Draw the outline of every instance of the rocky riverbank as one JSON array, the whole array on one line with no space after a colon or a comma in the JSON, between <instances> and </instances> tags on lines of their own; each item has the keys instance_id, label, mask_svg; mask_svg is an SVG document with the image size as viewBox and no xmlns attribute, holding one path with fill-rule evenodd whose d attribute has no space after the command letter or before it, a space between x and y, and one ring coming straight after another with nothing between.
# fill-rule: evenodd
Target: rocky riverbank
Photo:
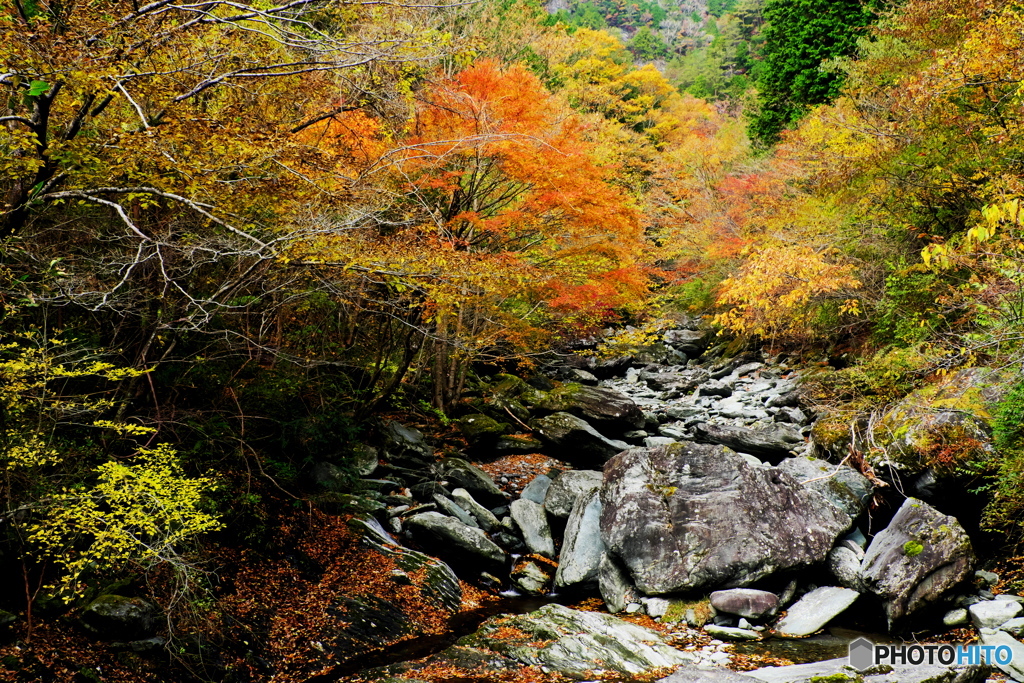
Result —
<instances>
[{"instance_id":1,"label":"rocky riverbank","mask_svg":"<svg viewBox=\"0 0 1024 683\"><path fill-rule=\"evenodd\" d=\"M985 665L870 671L861 679L840 661L749 670L731 643L807 637L837 622L895 634L960 628L956 635L1011 647L1016 657L1004 673L1024 680L1024 645L1020 644L1023 598L999 591L999 576L980 569L976 544L947 497L956 476L914 450L945 429L971 424L975 438L985 437L984 415L969 413L960 397L981 394L979 373L959 373L931 394L910 396L887 421L887 435L854 430L848 439L824 428L802 391L801 369L755 351L727 357L708 332L698 328L667 331L660 342L627 357L581 357L528 378L498 373L481 381L465 399L458 425L468 444L466 453L439 455L421 432L393 420L381 426L379 443L367 446L361 473L383 488L379 509L352 522L389 581L411 593L439 624L459 613L469 584L508 596L533 596L554 602L526 614L496 614L453 643L439 639L434 653L361 671L362 680L438 680L456 670L466 680L512 680L528 669L538 680L789 681L982 681L991 673ZM418 638L424 614L380 595L343 597L333 607L344 626L305 652L321 666L320 680L339 680L370 652ZM346 498L333 492L340 474L323 462L311 469L321 505L345 507ZM526 475L499 471L490 463L518 458L536 465ZM865 439L881 445L866 455ZM553 600L587 606L576 610Z\"/></svg>"},{"instance_id":2,"label":"rocky riverbank","mask_svg":"<svg viewBox=\"0 0 1024 683\"><path fill-rule=\"evenodd\" d=\"M523 594L601 595L608 615L579 612L554 604L532 614L496 618L423 666L465 658L467 648L497 669L528 665L580 680L605 672L629 676L681 666L725 666L731 662L726 642L811 635L851 608L883 617L886 630L896 633L940 617L949 628L972 622L988 639L1014 636L1017 597L990 593L991 573L974 571L978 561L970 538L958 520L919 498L897 494L902 501L884 529L871 529L865 516L877 488L904 484L906 468L875 469L861 460L829 457L836 444L820 445L813 437L814 409L802 400L798 368L754 352L728 358L707 349L712 339L703 329L674 330L641 356L607 359L581 357L545 377L496 376L469 397L460 425L471 446L471 457L481 462L510 453L540 450L573 468L534 477L517 496L510 497L477 466L456 457L429 464L429 448L418 433L396 424L388 425L384 472L406 476L414 465L430 466L435 477L411 481L382 517L395 544L408 543L445 560L463 578ZM643 614L681 629L699 629L715 640L688 650L668 647L674 636L644 632L610 614ZM958 680L982 680L987 670L978 666L949 674ZM1004 609L1007 624L981 621L975 614ZM387 673L415 677L415 665L388 668ZM915 678L905 671L899 680L933 680L934 670ZM790 680L782 667L761 680ZM837 665L818 666L815 676L836 674ZM924 466L911 473L917 490ZM930 426L908 421L909 428L927 430Z\"/></svg>"}]
</instances>

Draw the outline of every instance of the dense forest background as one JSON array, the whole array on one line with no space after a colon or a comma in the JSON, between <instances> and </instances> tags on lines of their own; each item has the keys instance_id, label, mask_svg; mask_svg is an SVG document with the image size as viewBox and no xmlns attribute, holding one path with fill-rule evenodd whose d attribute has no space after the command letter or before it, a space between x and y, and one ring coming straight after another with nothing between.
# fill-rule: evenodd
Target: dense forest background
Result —
<instances>
[{"instance_id":1,"label":"dense forest background","mask_svg":"<svg viewBox=\"0 0 1024 683\"><path fill-rule=\"evenodd\" d=\"M281 512L310 506L303 479L313 461L329 461L345 472L351 509L372 508L375 492L358 476L359 444L383 415L411 415L445 430L481 368L526 369L611 325L632 325L639 339L675 315L706 315L725 338L836 358L849 367L830 400L844 419L876 410L935 375L976 364L1009 369L992 459L955 461L992 494L985 522L1019 542L1024 511L1024 384L1019 383L1024 311L1021 227L1024 10L1006 0L726 0L658 2L488 0L472 2L211 1L197 4L10 0L0 13L0 302L1 574L7 587L0 608L22 615L20 638L116 581L143 584L185 631L218 606L210 574L230 549L270 553Z\"/></svg>"}]
</instances>

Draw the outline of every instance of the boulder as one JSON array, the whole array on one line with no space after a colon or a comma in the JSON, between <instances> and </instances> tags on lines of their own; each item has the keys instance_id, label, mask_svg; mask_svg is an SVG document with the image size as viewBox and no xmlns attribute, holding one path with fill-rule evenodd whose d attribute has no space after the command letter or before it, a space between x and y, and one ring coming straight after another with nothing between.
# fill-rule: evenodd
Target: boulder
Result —
<instances>
[{"instance_id":1,"label":"boulder","mask_svg":"<svg viewBox=\"0 0 1024 683\"><path fill-rule=\"evenodd\" d=\"M635 449L621 453L606 464L602 501L601 532L610 553L624 564L638 588L649 595L692 590L708 586L734 587L747 585L780 570L801 567L824 561L837 536L849 528L850 518L776 468L748 465L740 455L716 445L683 443L649 449Z\"/></svg>"},{"instance_id":2,"label":"boulder","mask_svg":"<svg viewBox=\"0 0 1024 683\"><path fill-rule=\"evenodd\" d=\"M640 409L629 397L614 389L569 383L550 391L544 399L539 403L538 408L553 413L568 413L586 421L597 429L609 433L619 433L644 427L644 418Z\"/></svg>"},{"instance_id":3,"label":"boulder","mask_svg":"<svg viewBox=\"0 0 1024 683\"><path fill-rule=\"evenodd\" d=\"M1001 624L998 628L1016 638L1020 638L1024 633L1024 617L1015 617ZM4 622L0 617L0 625Z\"/></svg>"},{"instance_id":4,"label":"boulder","mask_svg":"<svg viewBox=\"0 0 1024 683\"><path fill-rule=\"evenodd\" d=\"M747 421L764 420L769 418L769 414L758 406L753 405L746 401L738 399L735 395L733 397L727 398L717 403L715 407L719 415L730 418L741 419ZM730 438L727 435L722 438Z\"/></svg>"},{"instance_id":5,"label":"boulder","mask_svg":"<svg viewBox=\"0 0 1024 683\"><path fill-rule=\"evenodd\" d=\"M460 431L464 435L471 446L490 446L497 442L499 438L513 431L510 425L500 422L489 416L481 414L472 414L456 420L456 424Z\"/></svg>"},{"instance_id":6,"label":"boulder","mask_svg":"<svg viewBox=\"0 0 1024 683\"><path fill-rule=\"evenodd\" d=\"M651 389L655 391L671 391L677 394L688 394L709 379L709 372L701 368L686 368L674 370L667 370L656 372L645 371L640 374L639 378Z\"/></svg>"},{"instance_id":7,"label":"boulder","mask_svg":"<svg viewBox=\"0 0 1024 683\"><path fill-rule=\"evenodd\" d=\"M555 476L547 490L543 505L548 515L559 520L567 520L577 500L581 497L601 487L603 483L603 473L595 470L570 470L562 472Z\"/></svg>"},{"instance_id":8,"label":"boulder","mask_svg":"<svg viewBox=\"0 0 1024 683\"><path fill-rule=\"evenodd\" d=\"M440 558L450 565L461 576L475 578L483 571L495 573L503 571L506 565L507 556L503 550L492 542L481 529L468 526L455 519L436 512L425 512L407 518L404 523L405 529L426 552Z\"/></svg>"},{"instance_id":9,"label":"boulder","mask_svg":"<svg viewBox=\"0 0 1024 683\"><path fill-rule=\"evenodd\" d=\"M944 488L941 479L956 479L956 467L966 461L985 462L995 453L990 438L992 417L990 411L997 393L990 385L992 379L984 369L968 368L957 372L938 383L928 385L913 392L888 411L878 423L873 432L874 443L882 447L869 452L868 462L877 470L893 469L903 478L930 470L931 480L918 489L918 495L940 494Z\"/></svg>"},{"instance_id":10,"label":"boulder","mask_svg":"<svg viewBox=\"0 0 1024 683\"><path fill-rule=\"evenodd\" d=\"M559 566L555 578L555 589L581 584L596 584L598 580L599 564L606 550L601 537L600 527L601 505L599 492L595 490L588 494L578 498L569 516L559 559Z\"/></svg>"},{"instance_id":11,"label":"boulder","mask_svg":"<svg viewBox=\"0 0 1024 683\"><path fill-rule=\"evenodd\" d=\"M545 498L552 482L551 478L546 475L541 474L533 478L521 492L520 497L543 505L545 502Z\"/></svg>"},{"instance_id":12,"label":"boulder","mask_svg":"<svg viewBox=\"0 0 1024 683\"><path fill-rule=\"evenodd\" d=\"M477 501L486 506L495 507L506 504L508 500L508 495L501 491L487 473L462 458L448 457L441 460L434 465L433 469L437 477L448 482L449 488L462 488L467 490Z\"/></svg>"},{"instance_id":13,"label":"boulder","mask_svg":"<svg viewBox=\"0 0 1024 683\"><path fill-rule=\"evenodd\" d=\"M805 442L799 431L786 424L778 423L769 428L757 430L729 425L713 425L704 423L695 425L693 429L694 439L697 443L717 444L726 446L736 451L752 455L776 464L789 456L793 450Z\"/></svg>"},{"instance_id":14,"label":"boulder","mask_svg":"<svg viewBox=\"0 0 1024 683\"><path fill-rule=\"evenodd\" d=\"M781 422L790 423L798 426L802 426L807 424L811 421L806 414L798 407L779 407L773 418L774 422ZM766 404L771 402L776 397L772 397Z\"/></svg>"},{"instance_id":15,"label":"boulder","mask_svg":"<svg viewBox=\"0 0 1024 683\"><path fill-rule=\"evenodd\" d=\"M456 575L446 563L432 556L398 545L394 539L388 535L372 517L354 518L351 523L362 536L363 543L388 558L396 564L399 571L404 572L410 579L412 584L418 587L420 595L425 599L427 603L451 613L457 612L461 608L462 598L462 588Z\"/></svg>"},{"instance_id":16,"label":"boulder","mask_svg":"<svg viewBox=\"0 0 1024 683\"><path fill-rule=\"evenodd\" d=\"M752 619L761 619L765 617L774 615L779 606L779 600L777 595L767 591L745 588L726 589L710 593L710 603L717 611Z\"/></svg>"},{"instance_id":17,"label":"boulder","mask_svg":"<svg viewBox=\"0 0 1024 683\"><path fill-rule=\"evenodd\" d=\"M588 386L597 386L599 382L599 378L589 371L577 368L572 368L567 371L568 377L572 382Z\"/></svg>"},{"instance_id":18,"label":"boulder","mask_svg":"<svg viewBox=\"0 0 1024 683\"><path fill-rule=\"evenodd\" d=\"M723 640L737 641L760 640L760 634L756 631L733 627L723 626L719 626L712 624L704 625L704 631L714 637Z\"/></svg>"},{"instance_id":19,"label":"boulder","mask_svg":"<svg viewBox=\"0 0 1024 683\"><path fill-rule=\"evenodd\" d=\"M828 557L828 564L829 570L838 583L842 586L859 592L863 590L860 573L863 552L859 554L847 546L841 545L833 548Z\"/></svg>"},{"instance_id":20,"label":"boulder","mask_svg":"<svg viewBox=\"0 0 1024 683\"><path fill-rule=\"evenodd\" d=\"M785 637L800 637L812 634L823 627L830 621L848 608L860 596L857 591L840 587L820 587L806 594L788 609L786 616L775 626L775 634Z\"/></svg>"},{"instance_id":21,"label":"boulder","mask_svg":"<svg viewBox=\"0 0 1024 683\"><path fill-rule=\"evenodd\" d=\"M445 496L438 494L434 494L433 497L437 510L445 514L458 520L467 526L476 527L480 527L477 521L468 511Z\"/></svg>"},{"instance_id":22,"label":"boulder","mask_svg":"<svg viewBox=\"0 0 1024 683\"><path fill-rule=\"evenodd\" d=\"M1024 681L1024 645L1004 631L993 631L986 629L979 632L979 640L983 646L1004 647L1009 648L1010 654L1010 663L1000 664L997 660L995 665L1014 681Z\"/></svg>"},{"instance_id":23,"label":"boulder","mask_svg":"<svg viewBox=\"0 0 1024 683\"><path fill-rule=\"evenodd\" d=\"M969 616L967 610L962 608L958 608L956 609L950 610L944 614L942 621L944 625L951 628L966 625L969 621Z\"/></svg>"},{"instance_id":24,"label":"boulder","mask_svg":"<svg viewBox=\"0 0 1024 683\"><path fill-rule=\"evenodd\" d=\"M495 457L499 457L511 454L522 454L535 453L539 451L543 448L543 442L526 435L516 434L512 434L500 437L490 448Z\"/></svg>"},{"instance_id":25,"label":"boulder","mask_svg":"<svg viewBox=\"0 0 1024 683\"><path fill-rule=\"evenodd\" d=\"M510 578L514 586L526 595L546 595L552 583L554 570L552 566L535 558L523 557L516 560L510 573Z\"/></svg>"},{"instance_id":26,"label":"boulder","mask_svg":"<svg viewBox=\"0 0 1024 683\"><path fill-rule=\"evenodd\" d=\"M684 353L690 358L697 358L707 349L715 334L709 330L678 329L680 330L670 330L664 333L662 339L664 343Z\"/></svg>"},{"instance_id":27,"label":"boulder","mask_svg":"<svg viewBox=\"0 0 1024 683\"><path fill-rule=\"evenodd\" d=\"M605 614L579 611L557 604L549 604L529 614L500 616L487 620L475 634L460 639L460 645L491 650L528 666L537 666L565 676L590 680L599 673L637 676L657 669L693 663L695 655L675 649L659 633Z\"/></svg>"},{"instance_id":28,"label":"boulder","mask_svg":"<svg viewBox=\"0 0 1024 683\"><path fill-rule=\"evenodd\" d=\"M890 627L926 604L937 600L947 591L969 575L976 560L969 538L957 520L941 513L922 501L908 497L887 527L876 535L867 549L861 568L865 589L881 598Z\"/></svg>"},{"instance_id":29,"label":"boulder","mask_svg":"<svg viewBox=\"0 0 1024 683\"><path fill-rule=\"evenodd\" d=\"M776 394L768 399L765 403L766 407L791 408L798 408L801 402L801 398L798 391L788 391L788 392Z\"/></svg>"},{"instance_id":30,"label":"boulder","mask_svg":"<svg viewBox=\"0 0 1024 683\"><path fill-rule=\"evenodd\" d=\"M728 397L732 395L733 391L732 387L727 384L717 380L709 380L698 387L698 392L700 396Z\"/></svg>"},{"instance_id":31,"label":"boulder","mask_svg":"<svg viewBox=\"0 0 1024 683\"><path fill-rule=\"evenodd\" d=\"M614 455L630 447L626 442L608 439L585 421L568 413L559 412L533 421L532 426L545 442L557 448L559 457L570 462L585 465L601 465Z\"/></svg>"},{"instance_id":32,"label":"boulder","mask_svg":"<svg viewBox=\"0 0 1024 683\"><path fill-rule=\"evenodd\" d=\"M634 360L632 356L627 355L608 359L598 360L595 366L591 371L594 375L600 379L610 379L610 378L624 375L631 366Z\"/></svg>"},{"instance_id":33,"label":"boulder","mask_svg":"<svg viewBox=\"0 0 1024 683\"><path fill-rule=\"evenodd\" d=\"M377 449L367 444L357 443L352 448L350 461L356 472L363 477L368 477L376 470L379 464L379 453Z\"/></svg>"},{"instance_id":34,"label":"boulder","mask_svg":"<svg viewBox=\"0 0 1024 683\"><path fill-rule=\"evenodd\" d=\"M393 420L385 423L383 430L384 449L387 457L391 464L406 467L422 467L431 464L434 459L434 449L427 443L424 435L418 430Z\"/></svg>"},{"instance_id":35,"label":"boulder","mask_svg":"<svg viewBox=\"0 0 1024 683\"><path fill-rule=\"evenodd\" d=\"M977 629L985 628L998 629L1005 623L1021 614L1024 609L1021 604L1013 601L990 600L976 603L969 606L968 610L972 622Z\"/></svg>"},{"instance_id":36,"label":"boulder","mask_svg":"<svg viewBox=\"0 0 1024 683\"><path fill-rule=\"evenodd\" d=\"M639 602L641 597L625 569L605 553L600 561L598 574L599 590L609 612L617 613L625 609L628 605Z\"/></svg>"},{"instance_id":37,"label":"boulder","mask_svg":"<svg viewBox=\"0 0 1024 683\"><path fill-rule=\"evenodd\" d=\"M157 628L157 610L152 604L140 598L108 594L99 596L83 609L79 618L82 625L89 632L105 640L132 641L152 636Z\"/></svg>"},{"instance_id":38,"label":"boulder","mask_svg":"<svg viewBox=\"0 0 1024 683\"><path fill-rule=\"evenodd\" d=\"M524 542L531 552L549 558L555 558L555 549L550 527L543 507L535 502L521 498L512 502L510 506L511 516L522 536Z\"/></svg>"},{"instance_id":39,"label":"boulder","mask_svg":"<svg viewBox=\"0 0 1024 683\"><path fill-rule=\"evenodd\" d=\"M822 460L806 457L798 457L784 459L778 466L805 486L817 492L853 519L857 518L865 509L873 493L873 486L867 478L852 468L844 465L834 465Z\"/></svg>"},{"instance_id":40,"label":"boulder","mask_svg":"<svg viewBox=\"0 0 1024 683\"><path fill-rule=\"evenodd\" d=\"M458 488L452 491L452 499L464 510L471 514L475 519L478 525L486 532L490 532L500 526L500 522L491 511L478 503L466 489L462 488Z\"/></svg>"}]
</instances>

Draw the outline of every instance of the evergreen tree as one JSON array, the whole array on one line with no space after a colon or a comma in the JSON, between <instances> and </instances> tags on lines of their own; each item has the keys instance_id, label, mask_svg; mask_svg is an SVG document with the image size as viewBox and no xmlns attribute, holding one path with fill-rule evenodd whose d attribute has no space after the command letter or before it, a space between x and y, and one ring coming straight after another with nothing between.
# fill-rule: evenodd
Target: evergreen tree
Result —
<instances>
[{"instance_id":1,"label":"evergreen tree","mask_svg":"<svg viewBox=\"0 0 1024 683\"><path fill-rule=\"evenodd\" d=\"M668 46L660 36L648 27L645 26L639 29L627 46L630 51L640 60L646 62L650 62L668 55L669 51Z\"/></svg>"},{"instance_id":2,"label":"evergreen tree","mask_svg":"<svg viewBox=\"0 0 1024 683\"><path fill-rule=\"evenodd\" d=\"M762 145L770 145L777 141L782 130L797 120L810 106L830 102L838 95L842 84L842 74L823 68L823 63L831 59L852 54L863 31L876 17L871 0L767 0L762 11L767 24L764 28L764 65L759 84L759 108L750 123L749 130L751 137Z\"/></svg>"}]
</instances>

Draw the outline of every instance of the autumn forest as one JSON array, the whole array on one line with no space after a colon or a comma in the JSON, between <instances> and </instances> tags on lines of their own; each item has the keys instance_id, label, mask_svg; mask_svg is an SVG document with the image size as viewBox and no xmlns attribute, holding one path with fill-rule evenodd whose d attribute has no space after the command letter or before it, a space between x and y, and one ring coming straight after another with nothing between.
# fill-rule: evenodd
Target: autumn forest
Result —
<instances>
[{"instance_id":1,"label":"autumn forest","mask_svg":"<svg viewBox=\"0 0 1024 683\"><path fill-rule=\"evenodd\" d=\"M452 453L462 444L458 425L485 376L536 374L587 347L607 356L647 345L680 320L699 320L733 355L755 347L833 372L836 379L807 389L817 406L816 437L852 426L935 378L976 366L1000 372L991 415L993 456L943 443L943 458L987 498L980 521L1006 558L1019 554L1024 518L1024 216L1024 7L1005 0L567 0L542 5L536 0L209 0L198 2L103 0L4 0L0 14L0 375L0 680L312 681L302 645L324 627L311 616L326 575L346 586L376 580L347 520L379 508L388 476L360 474L360 450L392 419L416 425ZM77 611L103 591L139 596L159 607L164 645L155 652L110 655L73 624ZM329 497L310 487L310 468L327 460L341 479ZM258 655L237 644L253 636L268 639Z\"/></svg>"}]
</instances>

